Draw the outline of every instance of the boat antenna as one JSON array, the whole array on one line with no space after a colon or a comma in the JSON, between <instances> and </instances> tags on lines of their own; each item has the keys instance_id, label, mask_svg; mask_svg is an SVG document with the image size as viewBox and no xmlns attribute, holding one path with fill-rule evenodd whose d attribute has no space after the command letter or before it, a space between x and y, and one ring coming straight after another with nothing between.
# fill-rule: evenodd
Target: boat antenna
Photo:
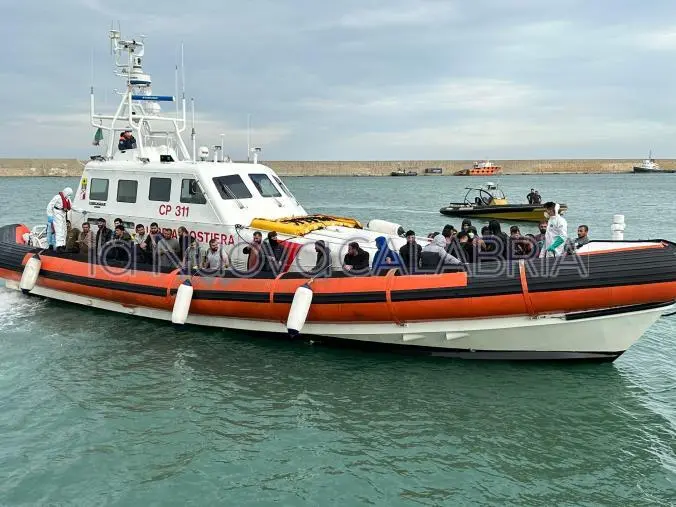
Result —
<instances>
[{"instance_id":1,"label":"boat antenna","mask_svg":"<svg viewBox=\"0 0 676 507\"><path fill-rule=\"evenodd\" d=\"M178 99L179 93L179 82L178 78L179 70L178 59L178 55L176 55L175 70L175 95L177 98L176 102L175 100L176 112L177 119L179 115L179 103Z\"/></svg>"},{"instance_id":2,"label":"boat antenna","mask_svg":"<svg viewBox=\"0 0 676 507\"><path fill-rule=\"evenodd\" d=\"M250 125L251 115L249 112L247 115L247 161L250 161Z\"/></svg>"},{"instance_id":3,"label":"boat antenna","mask_svg":"<svg viewBox=\"0 0 676 507\"><path fill-rule=\"evenodd\" d=\"M224 141L225 135L223 132L221 135L221 162L225 162L225 148Z\"/></svg>"},{"instance_id":4,"label":"boat antenna","mask_svg":"<svg viewBox=\"0 0 676 507\"><path fill-rule=\"evenodd\" d=\"M90 54L90 62L91 82L91 87L93 93L93 91L95 78L94 59L94 49L92 46Z\"/></svg>"},{"instance_id":5,"label":"boat antenna","mask_svg":"<svg viewBox=\"0 0 676 507\"><path fill-rule=\"evenodd\" d=\"M191 137L192 141L192 148L193 162L196 162L196 141L195 118L195 113L194 98L191 98L191 103L192 125Z\"/></svg>"},{"instance_id":6,"label":"boat antenna","mask_svg":"<svg viewBox=\"0 0 676 507\"><path fill-rule=\"evenodd\" d=\"M180 61L181 69L181 85L182 91L181 95L182 109L183 114L182 115L182 125L184 129L186 125L186 105L185 82L185 77L184 54L184 45L182 40L181 42L181 63Z\"/></svg>"},{"instance_id":7,"label":"boat antenna","mask_svg":"<svg viewBox=\"0 0 676 507\"><path fill-rule=\"evenodd\" d=\"M111 34L110 38L109 53L111 57L113 56L114 52L114 48L115 42L113 37L112 34L115 30L114 29L114 21L111 20L110 34Z\"/></svg>"},{"instance_id":8,"label":"boat antenna","mask_svg":"<svg viewBox=\"0 0 676 507\"><path fill-rule=\"evenodd\" d=\"M185 43L181 42L181 83L183 96L185 96L185 75L184 56L184 44Z\"/></svg>"}]
</instances>

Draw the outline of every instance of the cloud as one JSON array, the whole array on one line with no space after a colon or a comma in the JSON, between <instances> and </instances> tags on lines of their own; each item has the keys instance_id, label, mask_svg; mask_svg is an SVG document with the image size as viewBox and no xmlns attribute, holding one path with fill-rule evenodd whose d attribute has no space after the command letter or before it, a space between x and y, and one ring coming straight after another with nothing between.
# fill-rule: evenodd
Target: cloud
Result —
<instances>
[{"instance_id":1,"label":"cloud","mask_svg":"<svg viewBox=\"0 0 676 507\"><path fill-rule=\"evenodd\" d=\"M468 110L477 113L494 113L508 109L523 107L537 101L542 92L528 85L488 78L455 79L433 85L414 87L398 87L391 89L349 90L337 91L332 94L342 97L342 100L327 98L308 98L300 102L299 106L312 110L323 112L344 110L352 113L397 114L414 112L435 111Z\"/></svg>"},{"instance_id":2,"label":"cloud","mask_svg":"<svg viewBox=\"0 0 676 507\"><path fill-rule=\"evenodd\" d=\"M401 26L412 26L443 22L453 18L457 11L452 2L430 1L416 1L403 4L394 3L380 9L360 9L346 13L337 19L336 26L352 29L372 29L391 28Z\"/></svg>"},{"instance_id":3,"label":"cloud","mask_svg":"<svg viewBox=\"0 0 676 507\"><path fill-rule=\"evenodd\" d=\"M652 30L646 33L637 34L632 38L632 42L649 50L664 51L672 51L676 50L676 27L669 27L662 29Z\"/></svg>"},{"instance_id":4,"label":"cloud","mask_svg":"<svg viewBox=\"0 0 676 507\"><path fill-rule=\"evenodd\" d=\"M174 95L174 67L180 42L185 41L187 94L196 98L199 144L220 144L220 134L225 132L227 149L235 157L246 156L246 115L253 115L253 143L262 145L266 159L449 158L556 156L642 156L650 147L665 157L671 154L676 97L673 93L676 75L668 56L676 49L675 3L665 0L654 0L648 10L633 2L566 0L476 0L469 2L434 0L344 0L332 3L265 0L235 3L211 3L208 9L193 8L189 17L176 15L186 7L180 0L149 0L129 10L102 0L67 0L43 3L40 17L33 16L30 3L15 2L3 10L2 28L12 50L4 53L0 82L11 84L11 95L5 95L0 135L4 140L0 156L17 157L88 156L94 131L87 119L92 49L94 54L98 109L113 110L118 99L111 92L122 85L112 74L107 35L111 19L121 21L123 37L148 36L143 69L152 75L154 92Z\"/></svg>"}]
</instances>

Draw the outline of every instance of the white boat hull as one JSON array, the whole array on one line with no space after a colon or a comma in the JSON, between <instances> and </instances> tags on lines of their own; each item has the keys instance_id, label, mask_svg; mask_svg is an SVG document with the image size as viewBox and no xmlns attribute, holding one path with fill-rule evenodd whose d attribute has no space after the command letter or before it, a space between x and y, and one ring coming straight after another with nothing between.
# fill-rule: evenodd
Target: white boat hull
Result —
<instances>
[{"instance_id":1,"label":"white boat hull","mask_svg":"<svg viewBox=\"0 0 676 507\"><path fill-rule=\"evenodd\" d=\"M360 347L393 349L433 355L480 359L530 359L542 360L565 359L614 360L636 342L663 313L673 309L671 305L597 316L573 318L560 313L533 318L526 316L420 322L411 322L401 325L394 323L305 323L302 336L318 340L336 340ZM142 317L171 321L173 312L144 307L130 307L113 302L36 286L30 294L66 302ZM282 322L197 315L187 316L186 324L267 333L287 334L286 324ZM6 281L6 287L20 291L18 282Z\"/></svg>"}]
</instances>

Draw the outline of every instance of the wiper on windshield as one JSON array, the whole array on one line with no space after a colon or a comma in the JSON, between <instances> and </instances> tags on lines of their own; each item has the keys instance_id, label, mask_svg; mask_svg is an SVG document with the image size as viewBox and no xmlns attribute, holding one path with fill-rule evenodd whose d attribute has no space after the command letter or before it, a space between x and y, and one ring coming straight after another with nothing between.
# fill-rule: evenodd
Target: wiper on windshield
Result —
<instances>
[{"instance_id":1,"label":"wiper on windshield","mask_svg":"<svg viewBox=\"0 0 676 507\"><path fill-rule=\"evenodd\" d=\"M235 200L240 209L242 209L245 207L242 202L238 199L234 192L232 191L226 183L221 180L214 178L215 181L219 184L226 194L230 196L233 200Z\"/></svg>"}]
</instances>

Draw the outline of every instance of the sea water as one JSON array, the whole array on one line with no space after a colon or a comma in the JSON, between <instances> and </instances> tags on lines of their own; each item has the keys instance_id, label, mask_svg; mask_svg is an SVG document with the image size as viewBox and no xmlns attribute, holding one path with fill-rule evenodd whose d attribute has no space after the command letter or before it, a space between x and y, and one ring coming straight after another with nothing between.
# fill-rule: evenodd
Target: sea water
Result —
<instances>
[{"instance_id":1,"label":"sea water","mask_svg":"<svg viewBox=\"0 0 676 507\"><path fill-rule=\"evenodd\" d=\"M184 327L30 297L0 287L0 505L384 505L673 505L676 500L676 317L660 319L633 348L612 364L561 364L485 362L413 357L338 349L241 332ZM496 177L512 203L523 202L531 187L537 187L544 198L567 203L570 234L582 223L589 225L591 238L609 238L613 213L626 215L626 239L676 238L675 215L676 175L535 175ZM439 208L464 196L464 187L484 182L476 178L419 176L412 178L286 178L286 182L308 211L395 221L421 235L461 221L438 214ZM77 187L77 179L43 178L0 178L0 223L43 223L47 201L66 185ZM522 226L522 233L535 232L535 224Z\"/></svg>"}]
</instances>

